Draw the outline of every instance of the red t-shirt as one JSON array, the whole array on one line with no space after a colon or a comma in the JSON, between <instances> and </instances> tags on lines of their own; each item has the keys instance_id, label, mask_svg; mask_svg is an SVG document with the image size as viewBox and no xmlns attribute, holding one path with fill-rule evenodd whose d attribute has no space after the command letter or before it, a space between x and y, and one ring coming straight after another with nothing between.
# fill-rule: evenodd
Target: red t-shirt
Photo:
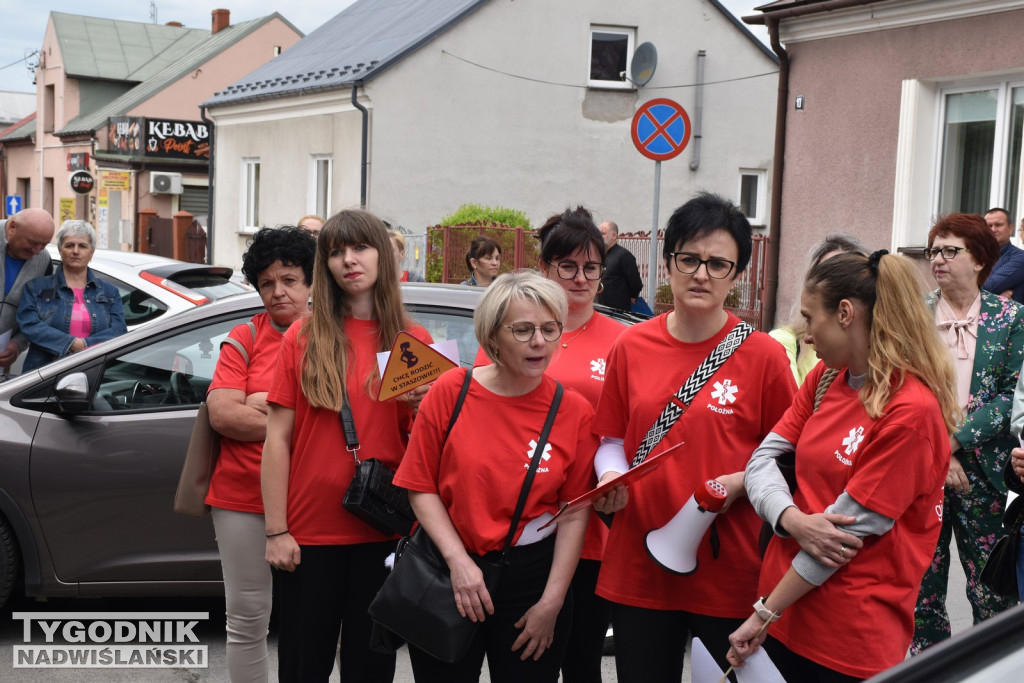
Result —
<instances>
[{"instance_id":1,"label":"red t-shirt","mask_svg":"<svg viewBox=\"0 0 1024 683\"><path fill-rule=\"evenodd\" d=\"M554 395L555 381L545 375L537 388L524 396L507 397L495 394L473 380L449 439L444 437L466 371L461 368L441 375L423 399L406 454L394 482L413 491L439 494L468 552L480 554L503 549L521 487ZM515 537L516 542L526 524L546 513L556 513L560 502L568 502L593 487L593 456L598 442L592 431L593 409L579 393L566 388L535 477Z\"/></svg>"},{"instance_id":2,"label":"red t-shirt","mask_svg":"<svg viewBox=\"0 0 1024 683\"><path fill-rule=\"evenodd\" d=\"M791 650L826 667L857 678L868 678L902 661L913 636L915 605L924 573L932 560L941 526L944 481L950 462L950 445L939 406L932 392L911 374L885 407L885 415L872 421L854 389L849 388L843 373L830 387L816 413L812 411L815 390L825 367L820 365L810 372L792 407L773 431L796 445L797 506L806 513L821 512L845 490L862 506L896 520L888 534L864 537L864 546L854 559L786 610L781 620L772 626L771 633ZM776 537L770 544L765 557L760 584L760 594L767 594L787 571L800 546L793 539Z\"/></svg>"},{"instance_id":3,"label":"red t-shirt","mask_svg":"<svg viewBox=\"0 0 1024 683\"><path fill-rule=\"evenodd\" d=\"M242 390L246 395L269 391L283 335L273 324L268 313L259 313L251 319L255 327L255 340L246 322L237 326L227 336L239 341L249 354L248 366L238 350L230 344L222 344L210 390L222 388ZM264 510L262 500L260 475L263 441L243 442L222 436L220 452L205 503L220 508L262 514Z\"/></svg>"},{"instance_id":4,"label":"red t-shirt","mask_svg":"<svg viewBox=\"0 0 1024 683\"><path fill-rule=\"evenodd\" d=\"M604 385L608 353L613 343L627 327L617 321L595 312L582 334L577 334L578 330L563 336L559 341L556 353L546 372L564 385L579 392L596 408ZM588 524L582 554L582 559L601 560L608 535L608 528L593 511ZM482 349L479 349L474 366L487 365L491 362ZM561 347L563 342L567 344L565 348Z\"/></svg>"},{"instance_id":5,"label":"red t-shirt","mask_svg":"<svg viewBox=\"0 0 1024 683\"><path fill-rule=\"evenodd\" d=\"M757 542L761 521L744 497L714 521L720 541L719 557L714 559L708 531L699 547L697 571L687 576L675 576L658 565L649 556L644 541L647 533L666 524L706 480L743 470L751 454L783 414L797 391L784 349L764 333L753 332L699 391L686 411L649 455L653 456L681 442L686 442L655 473L630 486L628 505L616 514L605 551L597 593L614 602L650 609L681 610L714 617L746 618L755 599L760 561ZM670 398L739 321L732 314L718 334L700 343L682 343L667 330L667 314L630 327L622 333L611 349L605 386L595 420L599 433L624 439L625 452L630 460Z\"/></svg>"},{"instance_id":6,"label":"red t-shirt","mask_svg":"<svg viewBox=\"0 0 1024 683\"><path fill-rule=\"evenodd\" d=\"M354 474L354 458L346 450L344 433L337 411L311 407L301 392L301 371L304 345L299 342L298 333L303 321L298 321L285 332L268 402L295 410L295 421L291 439L290 466L288 488L287 523L291 534L300 545L340 545L385 541L392 537L377 531L342 508L342 500ZM361 449L359 455L361 459L376 458L396 469L401 462L413 416L406 403L392 399L382 402L367 394L366 379L376 366L376 354L379 350L377 322L345 318L344 329L349 341L349 372L346 383L349 400ZM429 343L433 340L424 328L414 324L408 331L418 339Z\"/></svg>"}]
</instances>

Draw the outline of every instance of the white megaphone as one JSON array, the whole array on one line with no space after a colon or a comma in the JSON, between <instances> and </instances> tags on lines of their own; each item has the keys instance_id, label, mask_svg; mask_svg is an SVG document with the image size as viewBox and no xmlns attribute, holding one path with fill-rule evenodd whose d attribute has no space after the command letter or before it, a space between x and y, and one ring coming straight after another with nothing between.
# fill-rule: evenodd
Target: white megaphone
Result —
<instances>
[{"instance_id":1,"label":"white megaphone","mask_svg":"<svg viewBox=\"0 0 1024 683\"><path fill-rule=\"evenodd\" d=\"M724 485L715 480L708 480L693 495L677 514L663 527L649 531L645 538L645 546L652 559L665 570L678 575L689 575L697 569L697 549L703 537L726 501L728 491Z\"/></svg>"}]
</instances>

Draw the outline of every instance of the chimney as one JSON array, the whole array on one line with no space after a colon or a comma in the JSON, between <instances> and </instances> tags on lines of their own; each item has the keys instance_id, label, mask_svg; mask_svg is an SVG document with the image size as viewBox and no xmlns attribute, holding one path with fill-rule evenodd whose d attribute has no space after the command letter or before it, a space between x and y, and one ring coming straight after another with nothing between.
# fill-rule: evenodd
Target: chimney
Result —
<instances>
[{"instance_id":1,"label":"chimney","mask_svg":"<svg viewBox=\"0 0 1024 683\"><path fill-rule=\"evenodd\" d=\"M176 21L170 21L165 24L165 25L171 27L183 27L183 23Z\"/></svg>"},{"instance_id":2,"label":"chimney","mask_svg":"<svg viewBox=\"0 0 1024 683\"><path fill-rule=\"evenodd\" d=\"M211 35L216 33L230 26L230 11L226 9L215 9L211 11L212 17L212 24Z\"/></svg>"}]
</instances>

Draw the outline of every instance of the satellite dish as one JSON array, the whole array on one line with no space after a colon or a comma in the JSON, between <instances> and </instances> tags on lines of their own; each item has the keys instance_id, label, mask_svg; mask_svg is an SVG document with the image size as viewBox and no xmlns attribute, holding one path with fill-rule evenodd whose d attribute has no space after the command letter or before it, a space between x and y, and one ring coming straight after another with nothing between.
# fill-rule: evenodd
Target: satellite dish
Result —
<instances>
[{"instance_id":1,"label":"satellite dish","mask_svg":"<svg viewBox=\"0 0 1024 683\"><path fill-rule=\"evenodd\" d=\"M657 64L657 51L654 45L650 42L643 42L635 51L631 63L631 79L638 87L642 87L648 83L654 75Z\"/></svg>"}]
</instances>

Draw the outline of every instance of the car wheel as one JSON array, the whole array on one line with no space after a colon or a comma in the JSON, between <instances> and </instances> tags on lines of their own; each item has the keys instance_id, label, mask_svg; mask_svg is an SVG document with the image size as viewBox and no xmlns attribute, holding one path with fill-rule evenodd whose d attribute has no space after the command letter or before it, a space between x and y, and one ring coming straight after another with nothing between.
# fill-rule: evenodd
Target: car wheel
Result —
<instances>
[{"instance_id":1,"label":"car wheel","mask_svg":"<svg viewBox=\"0 0 1024 683\"><path fill-rule=\"evenodd\" d=\"M17 546L13 532L5 519L0 516L0 609L5 604L14 587L18 572L19 564L19 556Z\"/></svg>"}]
</instances>

